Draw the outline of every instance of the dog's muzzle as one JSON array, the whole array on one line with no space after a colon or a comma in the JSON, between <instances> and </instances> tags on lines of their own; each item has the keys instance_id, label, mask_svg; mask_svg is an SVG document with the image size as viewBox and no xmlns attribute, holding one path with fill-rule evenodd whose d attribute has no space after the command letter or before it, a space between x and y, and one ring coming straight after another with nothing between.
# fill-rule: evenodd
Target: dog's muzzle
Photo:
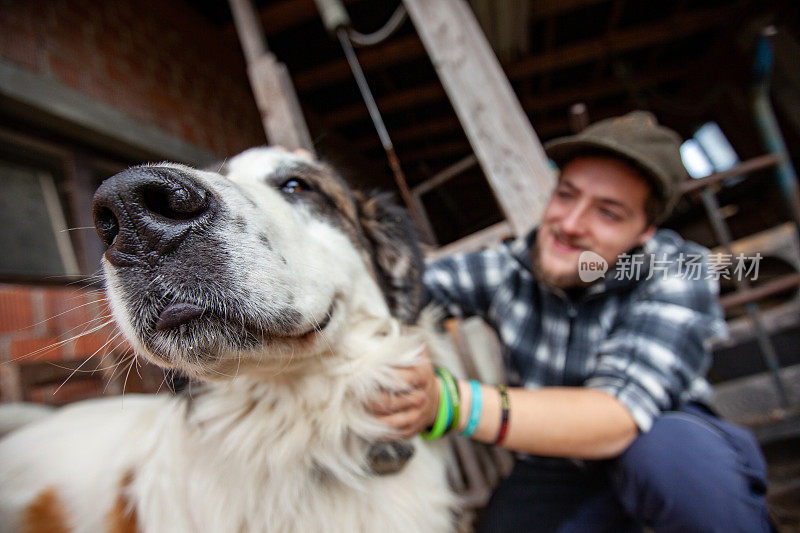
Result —
<instances>
[{"instance_id":1,"label":"dog's muzzle","mask_svg":"<svg viewBox=\"0 0 800 533\"><path fill-rule=\"evenodd\" d=\"M179 169L155 166L132 168L119 173L104 181L95 193L93 203L93 216L97 234L109 248L104 255L113 266L155 265L160 259L174 250L191 232L208 225L218 212L218 205L213 195L186 172Z\"/></svg>"}]
</instances>

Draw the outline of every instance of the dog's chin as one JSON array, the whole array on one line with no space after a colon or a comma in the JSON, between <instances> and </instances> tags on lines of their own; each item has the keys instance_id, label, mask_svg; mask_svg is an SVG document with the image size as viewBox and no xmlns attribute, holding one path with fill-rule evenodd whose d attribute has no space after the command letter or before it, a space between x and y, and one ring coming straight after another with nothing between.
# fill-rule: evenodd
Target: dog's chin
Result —
<instances>
[{"instance_id":1,"label":"dog's chin","mask_svg":"<svg viewBox=\"0 0 800 533\"><path fill-rule=\"evenodd\" d=\"M327 343L326 337L332 330L337 329L341 312L339 300L334 298L326 312L306 317L301 316L270 318L241 315L229 318L213 312L203 312L184 321L172 321L166 327L162 327L163 320L142 321L143 327L135 328L140 345L145 348L147 357L154 363L165 368L176 369L197 377L221 379L228 375L232 361L236 373L257 367L269 368L283 364L287 354L299 362L307 356L316 353L315 346Z\"/></svg>"}]
</instances>

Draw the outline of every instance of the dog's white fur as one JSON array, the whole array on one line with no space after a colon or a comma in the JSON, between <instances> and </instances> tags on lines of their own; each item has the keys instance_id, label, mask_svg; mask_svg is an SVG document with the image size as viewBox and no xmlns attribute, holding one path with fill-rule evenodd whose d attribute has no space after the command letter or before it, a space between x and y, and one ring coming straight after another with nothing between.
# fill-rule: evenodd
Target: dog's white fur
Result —
<instances>
[{"instance_id":1,"label":"dog's white fur","mask_svg":"<svg viewBox=\"0 0 800 533\"><path fill-rule=\"evenodd\" d=\"M379 477L369 471L366 454L369 444L389 436L387 428L377 423L364 406L378 390L400 388L392 368L417 363L425 339L423 330L402 326L391 314L362 252L342 230L304 204L288 201L269 178L297 164L319 166L299 155L272 149L253 149L229 161L227 176L171 165L189 173L247 223L247 230L223 223L213 230L225 247L226 277L216 289L235 295L236 308L225 308L226 317L269 316L290 304L304 317L301 329L323 322L329 310L334 311L323 331L295 338L289 335L243 351L223 342L213 359L193 359L191 342L206 343L207 337L188 335L188 343L164 334L146 347L134 320L138 305L117 268L104 261L109 296L117 323L138 354L167 367L179 368L209 383L196 397L130 395L82 402L60 409L57 414L18 430L0 443L0 526L4 532L20 529L25 509L46 490L54 489L74 531L97 532L109 527L109 514L119 501L125 502L142 531L192 532L257 531L373 531L432 532L453 530L453 495L447 486L443 453L415 438L416 453L399 473ZM170 285L167 272L151 282L181 301L204 301L202 288ZM265 250L256 235L269 238L270 250Z\"/></svg>"}]
</instances>

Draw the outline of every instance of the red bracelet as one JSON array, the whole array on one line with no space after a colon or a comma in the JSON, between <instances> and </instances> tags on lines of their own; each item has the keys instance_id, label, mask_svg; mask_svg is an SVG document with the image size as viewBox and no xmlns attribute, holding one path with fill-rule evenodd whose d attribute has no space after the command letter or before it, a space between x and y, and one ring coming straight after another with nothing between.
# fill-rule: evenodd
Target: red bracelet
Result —
<instances>
[{"instance_id":1,"label":"red bracelet","mask_svg":"<svg viewBox=\"0 0 800 533\"><path fill-rule=\"evenodd\" d=\"M497 437L494 443L496 445L501 445L508 431L508 427L510 404L508 394L505 385L498 385L498 391L500 395L502 411L502 417L501 426Z\"/></svg>"}]
</instances>

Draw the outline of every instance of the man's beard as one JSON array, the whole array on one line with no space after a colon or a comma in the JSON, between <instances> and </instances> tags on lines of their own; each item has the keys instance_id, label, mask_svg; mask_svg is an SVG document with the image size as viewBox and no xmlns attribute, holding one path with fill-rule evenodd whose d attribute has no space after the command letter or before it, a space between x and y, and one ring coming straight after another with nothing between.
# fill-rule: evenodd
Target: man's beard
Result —
<instances>
[{"instance_id":1,"label":"man's beard","mask_svg":"<svg viewBox=\"0 0 800 533\"><path fill-rule=\"evenodd\" d=\"M579 276L577 262L573 271L558 273L549 271L542 265L542 252L539 238L540 234L537 234L531 253L532 265L533 273L537 280L551 287L562 289L579 288L588 287L591 283L582 282ZM557 230L553 230L553 235L558 234Z\"/></svg>"}]
</instances>

